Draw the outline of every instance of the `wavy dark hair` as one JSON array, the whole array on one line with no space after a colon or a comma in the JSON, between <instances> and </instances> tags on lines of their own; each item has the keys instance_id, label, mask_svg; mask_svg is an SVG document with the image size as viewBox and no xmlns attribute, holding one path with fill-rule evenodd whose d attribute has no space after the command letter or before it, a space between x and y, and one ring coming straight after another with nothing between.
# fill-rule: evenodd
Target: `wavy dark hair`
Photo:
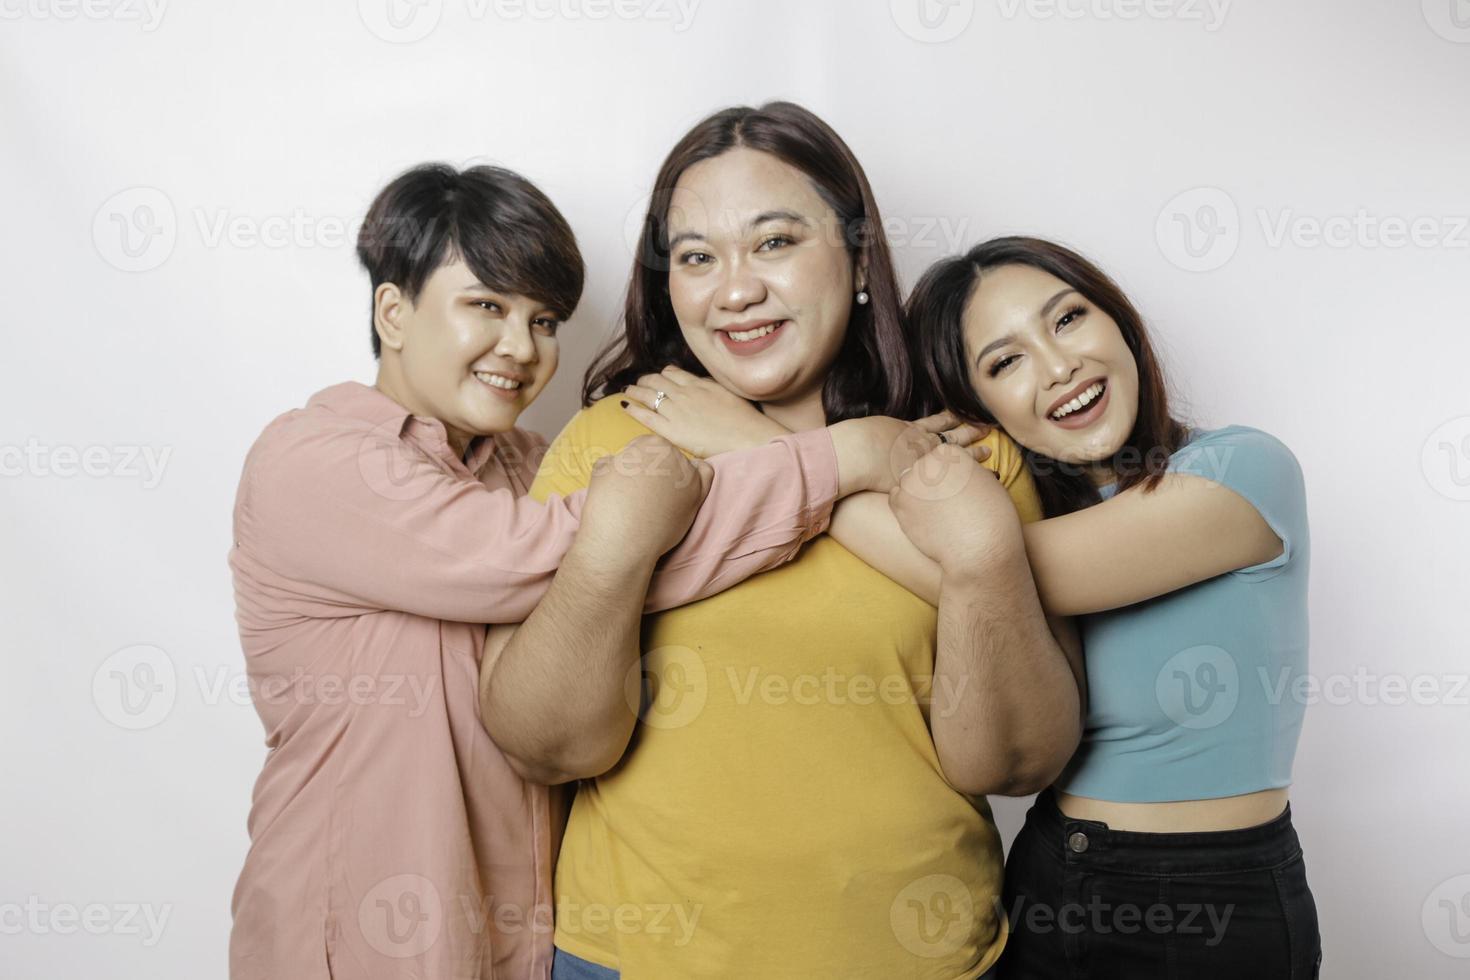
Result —
<instances>
[{"instance_id":1,"label":"wavy dark hair","mask_svg":"<svg viewBox=\"0 0 1470 980\"><path fill-rule=\"evenodd\" d=\"M1136 362L1139 376L1139 403L1136 424L1112 461L1119 478L1118 492L1142 483L1146 492L1156 488L1166 469L1168 457L1184 443L1188 428L1172 415L1162 367L1139 312L1118 285L1094 263L1062 245L1031 237L1003 237L986 241L961 256L940 260L925 272L910 296L906 310L915 345L914 358L930 384L918 386L916 410L926 415L946 408L966 421L998 424L971 382L964 329L964 311L986 273L1003 266L1021 265L1047 272L1076 290L1115 321ZM1080 466L1048 458L1023 446L1025 460L1035 479L1046 516L1058 516L1100 502L1100 495Z\"/></svg>"},{"instance_id":2,"label":"wavy dark hair","mask_svg":"<svg viewBox=\"0 0 1470 980\"><path fill-rule=\"evenodd\" d=\"M869 303L853 305L844 340L823 384L822 402L828 423L874 414L902 415L911 400L912 370L903 319L901 294L878 208L866 175L848 146L825 122L804 107L779 100L756 108L741 106L718 111L696 124L672 149L658 171L641 230L623 312L621 333L598 353L584 375L583 406L671 363L703 377L709 375L684 341L667 292L669 271L668 216L675 185L688 167L740 147L766 152L805 174L839 220L847 250L863 270Z\"/></svg>"}]
</instances>

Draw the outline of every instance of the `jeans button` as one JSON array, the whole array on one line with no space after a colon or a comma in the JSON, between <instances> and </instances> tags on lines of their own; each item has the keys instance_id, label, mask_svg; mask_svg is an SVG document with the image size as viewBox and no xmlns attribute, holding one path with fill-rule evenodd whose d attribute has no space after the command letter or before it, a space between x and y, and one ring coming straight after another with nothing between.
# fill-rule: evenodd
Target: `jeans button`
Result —
<instances>
[{"instance_id":1,"label":"jeans button","mask_svg":"<svg viewBox=\"0 0 1470 980\"><path fill-rule=\"evenodd\" d=\"M1074 832L1068 838L1067 843L1069 848L1072 852L1080 854L1085 852L1089 846L1089 840L1085 833L1079 832Z\"/></svg>"}]
</instances>

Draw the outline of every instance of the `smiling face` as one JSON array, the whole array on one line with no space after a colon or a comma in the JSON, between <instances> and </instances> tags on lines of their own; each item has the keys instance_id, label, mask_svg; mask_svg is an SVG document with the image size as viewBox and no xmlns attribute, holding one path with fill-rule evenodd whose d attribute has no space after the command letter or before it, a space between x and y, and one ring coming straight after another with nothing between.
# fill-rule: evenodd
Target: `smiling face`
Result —
<instances>
[{"instance_id":1,"label":"smiling face","mask_svg":"<svg viewBox=\"0 0 1470 980\"><path fill-rule=\"evenodd\" d=\"M435 269L414 301L409 301L394 284L385 283L376 290L377 320L383 351L378 386L416 415L439 419L445 424L451 446L462 456L471 437L508 431L555 373L558 360L558 316L540 300L486 288L463 261L455 258Z\"/></svg>"},{"instance_id":2,"label":"smiling face","mask_svg":"<svg viewBox=\"0 0 1470 980\"><path fill-rule=\"evenodd\" d=\"M986 269L970 295L963 318L971 381L983 404L1013 439L1036 453L1065 462L1094 463L1111 459L1125 444L1138 416L1139 384L1137 363L1116 322L1086 297L1050 273L1026 265L1012 264ZM1106 465L1093 477L1108 480Z\"/></svg>"},{"instance_id":3,"label":"smiling face","mask_svg":"<svg viewBox=\"0 0 1470 980\"><path fill-rule=\"evenodd\" d=\"M805 174L766 153L739 147L689 167L676 183L668 217L671 266L668 281L671 304L685 341L709 374L727 389L768 406L787 406L811 417L813 401L819 411L822 383L844 340L855 291L862 288L861 275L844 243L839 219Z\"/></svg>"}]
</instances>

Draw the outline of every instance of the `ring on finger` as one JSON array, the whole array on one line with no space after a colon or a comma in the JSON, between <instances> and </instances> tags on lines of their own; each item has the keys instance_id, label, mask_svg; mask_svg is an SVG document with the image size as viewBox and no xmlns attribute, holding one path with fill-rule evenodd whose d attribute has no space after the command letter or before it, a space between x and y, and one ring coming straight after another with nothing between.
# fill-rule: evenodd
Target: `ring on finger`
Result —
<instances>
[{"instance_id":1,"label":"ring on finger","mask_svg":"<svg viewBox=\"0 0 1470 980\"><path fill-rule=\"evenodd\" d=\"M656 390L653 405L653 411L658 412L661 404L667 397L667 393L661 390Z\"/></svg>"}]
</instances>

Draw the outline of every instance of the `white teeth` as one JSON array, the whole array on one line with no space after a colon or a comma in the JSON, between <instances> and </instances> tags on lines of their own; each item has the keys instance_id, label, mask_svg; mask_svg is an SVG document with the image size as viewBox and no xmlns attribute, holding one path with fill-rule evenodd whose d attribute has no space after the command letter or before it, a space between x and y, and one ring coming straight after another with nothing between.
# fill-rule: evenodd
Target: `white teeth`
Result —
<instances>
[{"instance_id":1,"label":"white teeth","mask_svg":"<svg viewBox=\"0 0 1470 980\"><path fill-rule=\"evenodd\" d=\"M495 387L510 390L515 390L520 388L522 383L501 376L483 372L475 372L475 377L485 383Z\"/></svg>"},{"instance_id":2,"label":"white teeth","mask_svg":"<svg viewBox=\"0 0 1470 980\"><path fill-rule=\"evenodd\" d=\"M772 323L762 327L747 331L727 331L730 337L737 342L747 342L767 335L776 329L779 323Z\"/></svg>"},{"instance_id":3,"label":"white teeth","mask_svg":"<svg viewBox=\"0 0 1470 980\"><path fill-rule=\"evenodd\" d=\"M1102 392L1105 386L1103 382L1097 382L1081 394L1054 411L1051 416L1054 420L1059 420L1088 405L1096 399Z\"/></svg>"}]
</instances>

